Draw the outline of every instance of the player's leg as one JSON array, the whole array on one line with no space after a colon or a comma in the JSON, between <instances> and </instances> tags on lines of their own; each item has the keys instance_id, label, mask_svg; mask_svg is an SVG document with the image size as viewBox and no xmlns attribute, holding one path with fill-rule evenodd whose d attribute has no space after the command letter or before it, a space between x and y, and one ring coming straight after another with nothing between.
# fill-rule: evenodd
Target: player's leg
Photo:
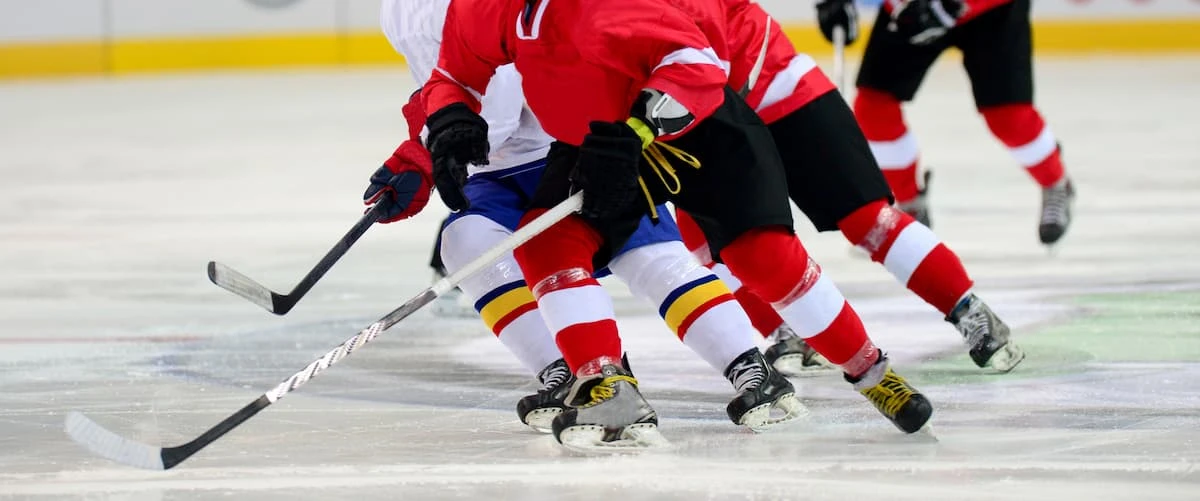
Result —
<instances>
[{"instance_id":1,"label":"player's leg","mask_svg":"<svg viewBox=\"0 0 1200 501\"><path fill-rule=\"evenodd\" d=\"M813 349L788 326L770 304L757 296L729 271L727 265L715 261L701 230L686 212L676 209L676 218L683 243L700 263L711 270L730 289L755 328L768 342L769 346L764 353L764 359L785 376L796 376L818 374L833 368L831 364Z\"/></svg>"},{"instance_id":2,"label":"player's leg","mask_svg":"<svg viewBox=\"0 0 1200 501\"><path fill-rule=\"evenodd\" d=\"M1064 169L1058 140L1033 104L1034 92L1029 0L1015 0L987 12L957 28L956 43L963 51L963 64L970 78L977 107L994 135L1008 148L1013 157L1042 188L1042 211L1038 229L1041 243L1054 244L1064 235L1071 221L1071 206L1075 197L1074 188Z\"/></svg>"},{"instance_id":3,"label":"player's leg","mask_svg":"<svg viewBox=\"0 0 1200 501\"><path fill-rule=\"evenodd\" d=\"M726 408L732 422L758 431L806 414L806 409L795 396L793 386L764 359L756 344L756 332L749 318L724 282L695 259L680 240L679 231L664 206L660 206L660 221L656 225L645 219L627 243L609 265L611 272L626 283L633 294L649 301L680 340L730 381L737 395Z\"/></svg>"},{"instance_id":4,"label":"player's leg","mask_svg":"<svg viewBox=\"0 0 1200 501\"><path fill-rule=\"evenodd\" d=\"M711 116L671 144L698 157L704 166L699 169L684 168L677 171L682 189L673 199L680 208L688 212L703 229L711 248L744 284L773 305L787 323L816 350L843 370L847 379L890 420L905 432L915 432L925 424L933 411L927 399L890 370L886 357L872 342L858 316L833 283L811 258L793 232L785 173L768 129L748 106L727 89L726 103Z\"/></svg>"},{"instance_id":5,"label":"player's leg","mask_svg":"<svg viewBox=\"0 0 1200 501\"><path fill-rule=\"evenodd\" d=\"M899 282L936 308L963 333L971 355L977 365L1003 371L1011 370L1023 356L1015 344L1009 342L1009 330L972 292L973 283L958 256L927 227L891 205L889 189L849 109L838 94L830 92L769 125L787 172L787 181L792 199L820 231L841 231L851 243L865 250L874 261L883 265ZM978 314L971 316L962 313L977 303ZM980 315L986 316L987 322L979 326Z\"/></svg>"},{"instance_id":6,"label":"player's leg","mask_svg":"<svg viewBox=\"0 0 1200 501\"><path fill-rule=\"evenodd\" d=\"M565 408L564 401L573 378L562 359L553 337L540 316L536 303L513 256L509 253L489 267L463 280L460 287L486 325L506 348L537 378L542 387L538 392L522 399L517 404L518 418L537 431L549 432L551 420ZM506 179L487 174L480 174L469 179L464 191L472 203L468 210L452 215L441 236L441 256L447 271L452 273L492 248L510 235L519 222L525 201L519 186ZM536 170L528 171L520 176L539 176L541 169L539 165Z\"/></svg>"},{"instance_id":7,"label":"player's leg","mask_svg":"<svg viewBox=\"0 0 1200 501\"><path fill-rule=\"evenodd\" d=\"M600 227L578 215L569 216L515 250L514 256L529 284L545 323L553 335L569 369L577 378L567 398L572 407L555 418L552 425L555 438L567 447L584 449L607 447L656 445L665 442L657 430L657 415L638 390L638 383L622 360L622 349L611 298L594 277L595 260L602 262L632 234L641 216L641 211L631 207L629 216ZM568 197L572 188L568 177L577 156L576 148L556 143L551 149L546 170L522 221L528 222Z\"/></svg>"},{"instance_id":8,"label":"player's leg","mask_svg":"<svg viewBox=\"0 0 1200 501\"><path fill-rule=\"evenodd\" d=\"M926 190L919 176L919 151L916 139L904 121L901 103L912 100L929 68L948 45L941 39L925 46L913 46L907 39L888 30L889 16L882 14L877 17L863 56L856 83L857 89L854 105L854 113L875 157L887 180L899 208L928 226L930 222Z\"/></svg>"},{"instance_id":9,"label":"player's leg","mask_svg":"<svg viewBox=\"0 0 1200 501\"><path fill-rule=\"evenodd\" d=\"M462 294L461 288L456 288L438 297L431 307L433 312L440 316L451 318L471 318L477 314L474 310L463 304L465 299ZM449 215L439 225L431 253L430 266L433 271L433 282L437 281L448 275L441 253L442 237L442 232L450 222L453 215Z\"/></svg>"}]
</instances>

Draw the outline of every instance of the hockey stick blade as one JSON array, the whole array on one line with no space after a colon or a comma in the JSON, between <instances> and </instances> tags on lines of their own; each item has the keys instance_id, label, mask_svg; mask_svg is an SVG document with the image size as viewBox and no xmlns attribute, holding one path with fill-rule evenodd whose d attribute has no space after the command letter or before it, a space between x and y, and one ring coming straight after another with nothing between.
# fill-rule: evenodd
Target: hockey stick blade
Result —
<instances>
[{"instance_id":1,"label":"hockey stick blade","mask_svg":"<svg viewBox=\"0 0 1200 501\"><path fill-rule=\"evenodd\" d=\"M273 291L245 275L221 263L209 262L207 267L209 279L216 285L240 296L276 315L284 315L291 310L374 223L392 203L386 199L371 207L322 259L313 267L289 293L283 294Z\"/></svg>"},{"instance_id":2,"label":"hockey stick blade","mask_svg":"<svg viewBox=\"0 0 1200 501\"><path fill-rule=\"evenodd\" d=\"M582 203L582 192L575 194L519 229L496 246L450 275L440 280L411 299L283 381L196 438L180 446L164 448L151 446L124 438L106 429L78 412L69 412L65 424L65 430L71 438L95 454L123 464L153 470L167 470L179 464L252 417L284 396L300 387L386 330L431 302L437 297L455 288L461 281L488 266L499 258L579 209Z\"/></svg>"}]
</instances>

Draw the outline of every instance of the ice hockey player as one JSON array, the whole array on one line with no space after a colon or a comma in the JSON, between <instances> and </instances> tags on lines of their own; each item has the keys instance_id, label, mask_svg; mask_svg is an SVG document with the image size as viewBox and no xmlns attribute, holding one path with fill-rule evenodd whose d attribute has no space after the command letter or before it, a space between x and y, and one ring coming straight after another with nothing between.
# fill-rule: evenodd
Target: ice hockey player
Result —
<instances>
[{"instance_id":1,"label":"ice hockey player","mask_svg":"<svg viewBox=\"0 0 1200 501\"><path fill-rule=\"evenodd\" d=\"M571 392L572 407L553 420L556 439L637 445L640 434L658 427L656 413L638 391L637 382L621 364L621 342L610 301L591 273L628 240L647 211L655 218L657 204L669 200L689 213L703 230L711 248L750 289L772 303L792 327L816 332L807 343L846 373L847 379L902 431L921 430L933 412L929 401L892 370L888 360L869 338L860 320L830 279L824 276L794 234L784 171L766 126L727 84L723 8L710 0L553 0L453 0L446 22L438 67L424 89L434 176L442 200L455 211L469 207L460 184L467 167L487 162L487 123L478 115L479 97L498 67L513 63L522 76L526 102L545 130L556 139L560 157L552 153L525 222L537 216L579 188L584 194L584 207L514 252L570 369L578 378Z\"/></svg>"},{"instance_id":2,"label":"ice hockey player","mask_svg":"<svg viewBox=\"0 0 1200 501\"><path fill-rule=\"evenodd\" d=\"M1030 15L1030 0L886 0L873 26L858 75L854 111L901 209L929 225L928 186L918 186L918 145L903 118L901 103L912 100L931 64L950 46L961 50L963 65L971 82L976 107L993 134L1006 146L1013 157L1042 188L1042 206L1038 232L1042 244L1053 245L1064 235L1071 221L1071 208L1075 195L1074 187L1065 173L1058 141L1033 104L1034 93ZM848 44L857 36L857 12L853 0L819 0L816 5L820 29L830 41L835 27L846 29Z\"/></svg>"},{"instance_id":3,"label":"ice hockey player","mask_svg":"<svg viewBox=\"0 0 1200 501\"><path fill-rule=\"evenodd\" d=\"M654 225L646 218L607 267L626 283L634 294L650 300L681 340L731 381L737 394L726 410L731 420L757 431L798 417L807 411L795 396L793 386L765 362L755 343L753 326L726 286L691 257L669 217ZM515 229L545 169L546 157L557 152L524 103L518 73L509 65L500 68L487 84L480 125L484 132L486 161L469 166L463 192L471 206L452 214L442 234L441 255L447 271L452 272L495 246ZM543 383L543 390L518 402L520 420L540 431L550 431L550 422L564 407L564 400L575 379L563 359L547 326L557 312L550 309L545 320L514 259L510 254L486 270L466 279L461 285L465 295L475 300L476 309L496 336ZM418 92L404 108L411 136L375 174L364 198L368 204L390 195L399 201L386 223L416 214L427 200L432 182L428 152L422 146L418 136L425 123ZM449 0L384 0L381 10L381 27L398 52L403 53L417 82L424 82L433 74ZM600 305L573 304L571 310L586 315Z\"/></svg>"},{"instance_id":4,"label":"ice hockey player","mask_svg":"<svg viewBox=\"0 0 1200 501\"><path fill-rule=\"evenodd\" d=\"M1010 328L972 291L973 283L959 258L932 231L909 215L891 206L890 190L850 109L830 81L808 55L798 54L780 28L761 7L749 0L720 0L727 7L732 52L730 85L744 91L748 103L768 125L785 166L791 198L820 231L840 231L853 244L861 247L912 291L936 308L959 330L976 365L1007 373L1023 360L1025 354L1010 338ZM706 248L702 236L688 217L678 217L684 239L690 249ZM795 364L778 363L779 351L774 345L766 356L786 373L793 373ZM763 308L752 304L757 298L750 294L741 298L753 320ZM751 72L756 66L760 70L751 83ZM803 361L802 347L793 358Z\"/></svg>"}]
</instances>

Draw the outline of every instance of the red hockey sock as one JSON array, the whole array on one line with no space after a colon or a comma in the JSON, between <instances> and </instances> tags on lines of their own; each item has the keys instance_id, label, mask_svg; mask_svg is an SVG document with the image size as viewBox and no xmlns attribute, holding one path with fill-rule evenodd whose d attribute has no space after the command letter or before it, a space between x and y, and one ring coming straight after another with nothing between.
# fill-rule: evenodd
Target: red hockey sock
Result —
<instances>
[{"instance_id":1,"label":"red hockey sock","mask_svg":"<svg viewBox=\"0 0 1200 501\"><path fill-rule=\"evenodd\" d=\"M724 249L720 255L734 274L741 278L745 286L773 305L780 315L799 336L806 339L814 349L852 376L856 376L867 370L877 357L877 353L857 315L830 279L822 274L819 266L811 260L799 240L782 227L754 229L742 235Z\"/></svg>"},{"instance_id":2,"label":"red hockey sock","mask_svg":"<svg viewBox=\"0 0 1200 501\"><path fill-rule=\"evenodd\" d=\"M874 155L897 201L904 202L911 200L918 195L919 189L917 168L919 152L915 138L907 128L904 121L900 102L889 93L860 87L854 103L854 113Z\"/></svg>"},{"instance_id":3,"label":"red hockey sock","mask_svg":"<svg viewBox=\"0 0 1200 501\"><path fill-rule=\"evenodd\" d=\"M885 200L878 200L860 208L839 222L839 227L850 242L870 253L872 260L882 264L904 285L944 314L948 314L973 285L960 259L938 239L930 229L916 222L911 216L888 205Z\"/></svg>"},{"instance_id":4,"label":"red hockey sock","mask_svg":"<svg viewBox=\"0 0 1200 501\"><path fill-rule=\"evenodd\" d=\"M1059 182L1064 176L1064 169L1056 138L1041 116L1031 104L1026 103L982 108L979 110L993 134L1007 147L1015 160L1043 187L1049 187Z\"/></svg>"},{"instance_id":5,"label":"red hockey sock","mask_svg":"<svg viewBox=\"0 0 1200 501\"><path fill-rule=\"evenodd\" d=\"M622 353L611 298L592 276L592 257L602 243L602 237L579 217L570 216L516 249L514 256L531 287L546 325L555 333L557 343L568 366L574 373L590 361L603 357L620 360ZM544 208L529 211L522 220L523 225L545 212Z\"/></svg>"},{"instance_id":6,"label":"red hockey sock","mask_svg":"<svg viewBox=\"0 0 1200 501\"><path fill-rule=\"evenodd\" d=\"M763 337L768 337L783 324L783 320L771 305L755 294L747 287L743 286L734 291L734 296L747 314L756 330L760 332Z\"/></svg>"}]
</instances>

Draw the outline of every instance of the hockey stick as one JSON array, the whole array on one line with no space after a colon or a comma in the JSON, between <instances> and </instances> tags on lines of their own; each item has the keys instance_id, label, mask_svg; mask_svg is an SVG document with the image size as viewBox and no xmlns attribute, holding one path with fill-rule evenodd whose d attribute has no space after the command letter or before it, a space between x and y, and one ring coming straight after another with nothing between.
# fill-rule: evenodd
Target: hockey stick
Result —
<instances>
[{"instance_id":1,"label":"hockey stick","mask_svg":"<svg viewBox=\"0 0 1200 501\"><path fill-rule=\"evenodd\" d=\"M576 193L514 233L495 247L457 271L434 284L307 366L189 442L175 447L157 447L129 440L111 432L79 412L69 412L65 422L65 430L72 439L94 453L120 463L152 470L165 470L174 467L249 419L259 412L375 338L381 333L429 303L436 297L453 289L463 280L579 209L582 202L582 193Z\"/></svg>"},{"instance_id":2,"label":"hockey stick","mask_svg":"<svg viewBox=\"0 0 1200 501\"><path fill-rule=\"evenodd\" d=\"M385 200L375 204L362 217L317 264L303 278L288 294L280 294L271 290L243 274L223 264L216 262L209 262L207 268L208 277L213 283L250 301L277 315L286 315L299 301L381 216L383 212L391 203Z\"/></svg>"},{"instance_id":3,"label":"hockey stick","mask_svg":"<svg viewBox=\"0 0 1200 501\"><path fill-rule=\"evenodd\" d=\"M845 97L845 58L846 36L845 28L841 26L835 26L833 29L833 46L834 50L833 57L833 67L832 71L835 85L839 92Z\"/></svg>"}]
</instances>

